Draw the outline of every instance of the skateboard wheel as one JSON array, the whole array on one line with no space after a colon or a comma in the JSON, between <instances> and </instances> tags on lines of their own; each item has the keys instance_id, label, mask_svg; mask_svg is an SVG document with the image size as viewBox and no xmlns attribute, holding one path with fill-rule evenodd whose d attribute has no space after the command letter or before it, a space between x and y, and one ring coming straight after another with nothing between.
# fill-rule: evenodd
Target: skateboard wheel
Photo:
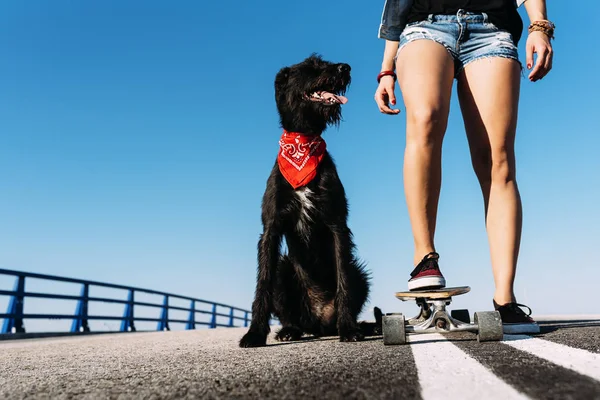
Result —
<instances>
[{"instance_id":1,"label":"skateboard wheel","mask_svg":"<svg viewBox=\"0 0 600 400\"><path fill-rule=\"evenodd\" d=\"M452 310L451 313L451 317L457 320L466 323L471 323L469 311L466 309L460 309L458 310Z\"/></svg>"},{"instance_id":2,"label":"skateboard wheel","mask_svg":"<svg viewBox=\"0 0 600 400\"><path fill-rule=\"evenodd\" d=\"M404 315L400 313L394 314L387 314L382 318L383 341L384 345L394 345L405 344L406 342L405 319Z\"/></svg>"},{"instance_id":3,"label":"skateboard wheel","mask_svg":"<svg viewBox=\"0 0 600 400\"><path fill-rule=\"evenodd\" d=\"M487 311L485 312L474 312L474 322L478 327L477 338L479 342L492 341L501 341L503 338L503 326L499 311Z\"/></svg>"}]
</instances>

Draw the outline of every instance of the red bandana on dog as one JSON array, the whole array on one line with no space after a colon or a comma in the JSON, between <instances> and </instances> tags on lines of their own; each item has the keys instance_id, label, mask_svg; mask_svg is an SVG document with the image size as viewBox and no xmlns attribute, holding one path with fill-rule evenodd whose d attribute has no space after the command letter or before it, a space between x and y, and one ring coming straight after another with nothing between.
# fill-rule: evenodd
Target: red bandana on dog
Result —
<instances>
[{"instance_id":1,"label":"red bandana on dog","mask_svg":"<svg viewBox=\"0 0 600 400\"><path fill-rule=\"evenodd\" d=\"M286 179L295 189L301 186L308 184L316 175L316 170L323 157L326 147L325 141L319 135L305 135L298 133L290 132L284 131L280 141L280 151L277 159L280 171Z\"/></svg>"}]
</instances>

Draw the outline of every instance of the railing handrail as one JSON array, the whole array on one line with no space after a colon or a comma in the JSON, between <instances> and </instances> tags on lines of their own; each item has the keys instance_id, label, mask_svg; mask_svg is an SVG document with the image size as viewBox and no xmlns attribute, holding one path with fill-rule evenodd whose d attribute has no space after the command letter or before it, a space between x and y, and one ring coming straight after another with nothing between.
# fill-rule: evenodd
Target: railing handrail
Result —
<instances>
[{"instance_id":1,"label":"railing handrail","mask_svg":"<svg viewBox=\"0 0 600 400\"><path fill-rule=\"evenodd\" d=\"M220 307L231 308L238 311L247 312L251 312L245 309L220 303L187 296L154 290L103 282L73 278L44 274L5 269L0 269L0 275L10 275L19 277L20 276L27 278L41 279L78 284L86 284L92 286L96 286L130 291L131 290L136 292L162 296L166 296L179 299L199 302L211 305L215 304Z\"/></svg>"},{"instance_id":2,"label":"railing handrail","mask_svg":"<svg viewBox=\"0 0 600 400\"><path fill-rule=\"evenodd\" d=\"M251 311L237 307L207 300L160 291L104 282L14 270L0 269L0 275L16 276L14 290L0 290L0 296L10 296L9 306L6 313L0 313L0 319L4 320L1 333L25 333L24 319L72 319L71 332L90 332L88 320L121 320L120 332L136 331L135 321L158 322L156 330L170 330L169 323L186 323L186 329L196 329L196 325L206 325L210 328L223 327L234 327L234 320L243 320L245 328L249 325ZM74 315L63 314L25 313L23 306L26 298L36 298L77 301L77 305ZM80 295L25 291L26 283L26 278L69 283L81 285ZM90 315L88 311L90 302L118 303L125 306L123 317L103 315ZM96 296L90 296L90 287L102 287L127 291L127 299ZM143 317L137 317L134 312L135 306L161 308L161 314L159 318ZM138 293L162 296L162 304L136 300ZM187 320L168 317L170 310L188 312ZM170 299L190 301L189 307L185 307L171 304ZM196 314L210 315L210 321L196 321ZM197 303L211 306L210 310L196 308ZM228 323L219 323L217 317L229 318ZM228 313L218 312L218 307L226 308ZM243 316L235 315L237 311L242 312Z\"/></svg>"}]
</instances>

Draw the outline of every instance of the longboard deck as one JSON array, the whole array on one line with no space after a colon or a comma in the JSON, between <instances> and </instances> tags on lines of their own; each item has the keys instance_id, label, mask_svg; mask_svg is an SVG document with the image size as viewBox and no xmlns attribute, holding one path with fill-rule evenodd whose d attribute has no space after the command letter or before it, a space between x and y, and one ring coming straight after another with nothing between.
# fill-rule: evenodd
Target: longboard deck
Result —
<instances>
[{"instance_id":1,"label":"longboard deck","mask_svg":"<svg viewBox=\"0 0 600 400\"><path fill-rule=\"evenodd\" d=\"M410 291L404 292L398 292L394 295L399 299L405 301L407 300L420 298L431 299L442 299L451 297L470 292L470 286L463 286L461 287L455 287L439 289L431 290Z\"/></svg>"}]
</instances>

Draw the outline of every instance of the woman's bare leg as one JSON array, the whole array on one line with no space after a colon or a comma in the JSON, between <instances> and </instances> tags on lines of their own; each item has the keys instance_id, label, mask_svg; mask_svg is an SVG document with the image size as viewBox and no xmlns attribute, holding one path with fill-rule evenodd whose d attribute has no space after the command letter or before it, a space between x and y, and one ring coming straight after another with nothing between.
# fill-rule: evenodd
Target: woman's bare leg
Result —
<instances>
[{"instance_id":1,"label":"woman's bare leg","mask_svg":"<svg viewBox=\"0 0 600 400\"><path fill-rule=\"evenodd\" d=\"M515 301L513 286L515 276L521 236L522 218L522 206L516 179L516 167L514 145L517 120L520 85L520 67L515 60L503 58L486 58L469 63L458 77L458 94L470 148L473 167L480 184L484 198L486 225L496 290L493 299L500 305Z\"/></svg>"},{"instance_id":2,"label":"woman's bare leg","mask_svg":"<svg viewBox=\"0 0 600 400\"><path fill-rule=\"evenodd\" d=\"M453 59L443 46L430 40L416 40L406 45L399 53L396 71L407 115L407 133L403 172L405 193L415 246L414 261L415 266L429 252L435 251L434 239L437 211L441 182L441 157L442 143L447 124L454 73Z\"/></svg>"}]
</instances>

